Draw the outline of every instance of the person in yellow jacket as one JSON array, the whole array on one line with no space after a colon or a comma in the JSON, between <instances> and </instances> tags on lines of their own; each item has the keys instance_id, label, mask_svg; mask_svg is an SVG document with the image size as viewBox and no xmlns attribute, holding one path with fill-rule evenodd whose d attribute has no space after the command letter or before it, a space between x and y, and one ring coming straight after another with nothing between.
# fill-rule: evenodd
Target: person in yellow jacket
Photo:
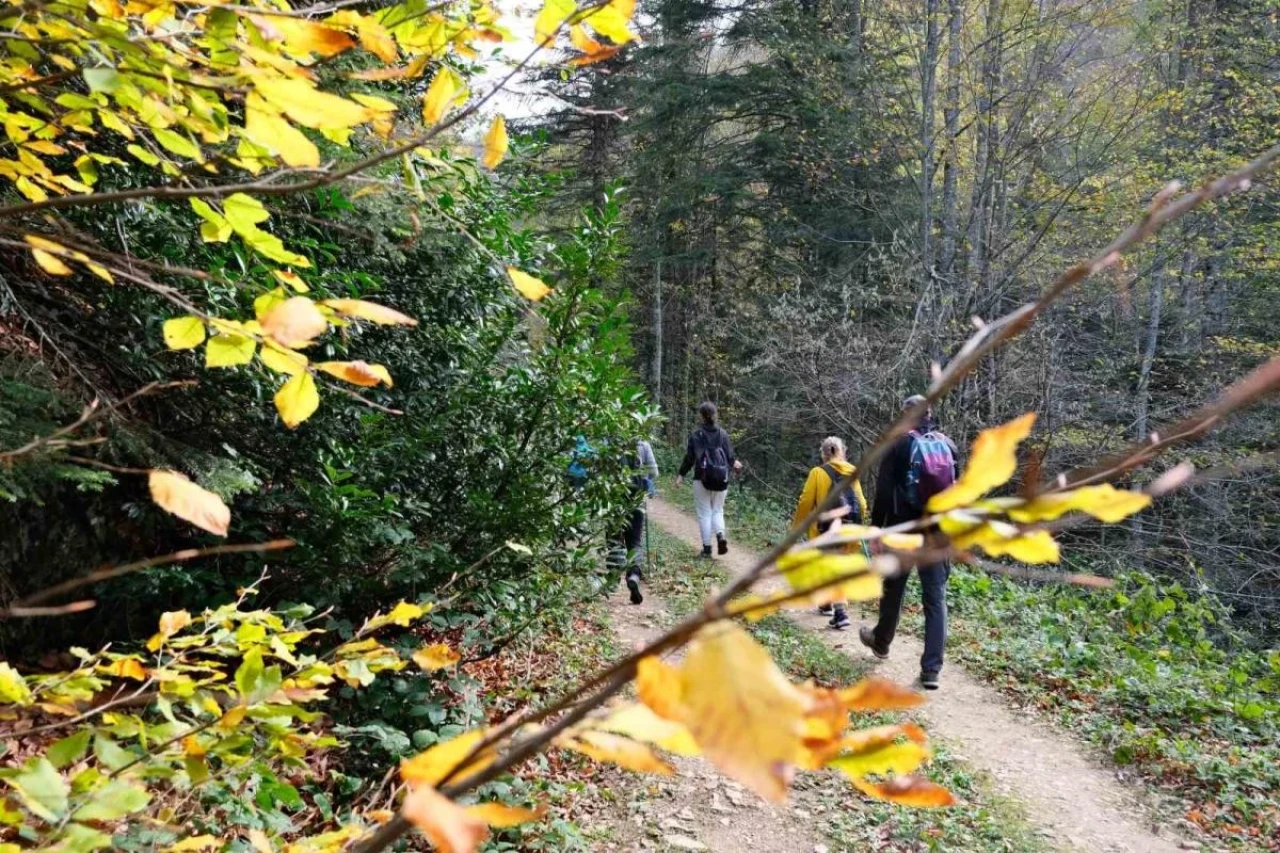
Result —
<instances>
[{"instance_id":1,"label":"person in yellow jacket","mask_svg":"<svg viewBox=\"0 0 1280 853\"><path fill-rule=\"evenodd\" d=\"M810 470L797 505L792 524L793 528L797 526L826 498L831 488L837 483L854 472L856 467L847 461L845 442L838 437L830 436L823 440L820 447L820 456L822 464ZM841 503L849 509L842 519L842 523L865 523L868 516L868 506L860 483L856 478L842 496ZM819 611L825 614L831 613L830 627L839 631L850 627L851 621L847 613L847 602L839 601L831 605L823 605ZM818 522L809 527L807 535L811 540L830 528L832 522Z\"/></svg>"}]
</instances>

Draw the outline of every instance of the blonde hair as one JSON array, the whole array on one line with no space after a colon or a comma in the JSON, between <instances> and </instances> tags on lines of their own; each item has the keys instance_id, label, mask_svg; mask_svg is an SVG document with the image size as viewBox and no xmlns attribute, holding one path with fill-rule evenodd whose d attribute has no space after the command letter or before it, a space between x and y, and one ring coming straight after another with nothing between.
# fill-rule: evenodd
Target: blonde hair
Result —
<instances>
[{"instance_id":1,"label":"blonde hair","mask_svg":"<svg viewBox=\"0 0 1280 853\"><path fill-rule=\"evenodd\" d=\"M838 455L843 456L846 452L846 447L844 442L841 438L834 436L829 436L822 441L820 449L821 458L825 462L830 460Z\"/></svg>"}]
</instances>

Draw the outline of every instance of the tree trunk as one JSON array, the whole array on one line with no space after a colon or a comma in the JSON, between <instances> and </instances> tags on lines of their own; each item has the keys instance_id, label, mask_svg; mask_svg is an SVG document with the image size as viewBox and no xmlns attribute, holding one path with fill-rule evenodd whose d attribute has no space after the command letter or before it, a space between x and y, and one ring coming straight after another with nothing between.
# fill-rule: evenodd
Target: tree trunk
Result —
<instances>
[{"instance_id":1,"label":"tree trunk","mask_svg":"<svg viewBox=\"0 0 1280 853\"><path fill-rule=\"evenodd\" d=\"M661 254L661 242L658 243L659 253L654 262L651 323L652 321L653 348L651 366L651 392L655 404L661 406L663 402L662 390L664 338L663 329L663 285L662 278L663 258Z\"/></svg>"},{"instance_id":2,"label":"tree trunk","mask_svg":"<svg viewBox=\"0 0 1280 853\"><path fill-rule=\"evenodd\" d=\"M938 57L939 37L937 22L939 0L925 0L925 44L922 62L922 88L920 134L921 156L921 233L922 297L926 297L934 274L933 222L933 188L935 143L934 136L934 112L936 96L936 73Z\"/></svg>"},{"instance_id":3,"label":"tree trunk","mask_svg":"<svg viewBox=\"0 0 1280 853\"><path fill-rule=\"evenodd\" d=\"M958 220L957 197L958 170L957 153L959 140L961 33L963 14L962 0L948 0L949 19L948 24L949 37L947 69L947 82L944 110L946 140L942 198L942 242L939 272L944 281L953 282L958 238Z\"/></svg>"}]
</instances>

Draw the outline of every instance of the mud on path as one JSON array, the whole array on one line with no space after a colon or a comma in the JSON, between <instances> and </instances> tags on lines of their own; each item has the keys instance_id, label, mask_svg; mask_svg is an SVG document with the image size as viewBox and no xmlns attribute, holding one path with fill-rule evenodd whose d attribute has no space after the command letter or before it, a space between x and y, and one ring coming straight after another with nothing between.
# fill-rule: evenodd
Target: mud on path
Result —
<instances>
[{"instance_id":1,"label":"mud on path","mask_svg":"<svg viewBox=\"0 0 1280 853\"><path fill-rule=\"evenodd\" d=\"M1199 844L1183 841L1145 817L1149 811L1141 801L1143 792L1124 787L1112 773L1090 757L1082 745L1029 715L1013 711L997 692L969 676L957 664L949 663L942 675L942 687L917 715L930 733L946 743L970 765L991 775L999 792L1023 803L1031 823L1058 849L1083 853L1175 853L1187 849L1201 849ZM888 660L877 665L882 675L907 685L917 680L922 646L917 638L899 632ZM679 509L655 497L649 503L649 518L658 528L696 548L701 548L695 520ZM791 612L794 620L818 633L828 645L851 655L871 657L858 641L856 629L833 633L818 613ZM717 851L756 850L812 851L813 841L779 833L784 846L710 846ZM759 556L732 545L729 555L717 558L731 577L747 572ZM648 635L622 625L629 619L644 618L628 605L618 605L619 631L633 631L636 640ZM914 584L907 597L919 594ZM767 583L756 591L769 592Z\"/></svg>"}]
</instances>

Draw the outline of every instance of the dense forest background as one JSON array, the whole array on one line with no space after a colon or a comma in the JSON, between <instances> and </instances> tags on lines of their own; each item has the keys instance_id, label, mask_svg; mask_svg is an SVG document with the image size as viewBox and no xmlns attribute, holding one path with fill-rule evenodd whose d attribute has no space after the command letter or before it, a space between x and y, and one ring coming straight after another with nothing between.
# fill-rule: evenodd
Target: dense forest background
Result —
<instances>
[{"instance_id":1,"label":"dense forest background","mask_svg":"<svg viewBox=\"0 0 1280 853\"><path fill-rule=\"evenodd\" d=\"M978 319L991 321L1038 295L1054 275L1106 243L1171 180L1193 186L1274 142L1280 109L1277 7L1271 0L1153 2L966 0L730 3L660 0L650 5L644 45L606 63L607 74L549 84L564 107L550 118L529 121L552 145L551 168L572 170L574 192L556 196L566 206L589 203L617 176L627 181L625 267L639 368L666 415L666 440L679 443L701 398L716 399L750 467L745 482L795 489L828 432L865 447L906 396L924 389L933 363L948 361ZM986 427L1029 409L1039 412L1039 469L1045 476L1084 464L1168 424L1215 394L1225 379L1280 352L1274 306L1280 281L1280 193L1272 184L1205 208L1057 306L1044 323L983 364L939 410L942 425L962 445ZM1280 599L1279 480L1273 469L1255 468L1186 491L1123 531L1080 537L1076 553L1096 566L1143 567L1214 592L1263 633L1273 632ZM1228 464L1275 445L1279 410L1272 402L1234 420L1190 452L1201 468Z\"/></svg>"}]
</instances>

